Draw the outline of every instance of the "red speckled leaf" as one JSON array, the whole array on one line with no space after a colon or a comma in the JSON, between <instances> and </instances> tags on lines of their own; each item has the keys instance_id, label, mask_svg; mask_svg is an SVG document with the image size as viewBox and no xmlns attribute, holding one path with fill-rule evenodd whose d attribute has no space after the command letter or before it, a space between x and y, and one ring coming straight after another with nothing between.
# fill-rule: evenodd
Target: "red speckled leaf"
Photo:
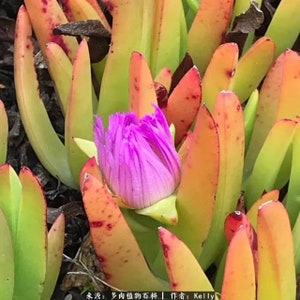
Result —
<instances>
[{"instance_id":1,"label":"red speckled leaf","mask_svg":"<svg viewBox=\"0 0 300 300\"><path fill-rule=\"evenodd\" d=\"M84 206L89 220L91 237L96 253L98 257L103 271L105 275L105 280L111 285L119 289L128 290L161 290L165 288L160 280L155 277L149 269L141 251L133 234L125 220L117 204L105 186L97 179L91 175L85 175L85 179L82 190Z\"/></svg>"},{"instance_id":2,"label":"red speckled leaf","mask_svg":"<svg viewBox=\"0 0 300 300\"><path fill-rule=\"evenodd\" d=\"M223 90L228 90L230 85L231 80L234 75L238 59L238 46L234 43L227 43L218 47L214 53L203 77L202 83L203 91L202 97L203 101L207 106L211 112L214 110L215 102L218 94Z\"/></svg>"},{"instance_id":3,"label":"red speckled leaf","mask_svg":"<svg viewBox=\"0 0 300 300\"><path fill-rule=\"evenodd\" d=\"M59 44L62 49L63 49L70 59L74 59L78 43L75 37L56 35L53 34L53 28L57 26L68 22L61 8L56 0L25 0L24 2L27 10L30 17L30 20L41 49L44 54L47 43L52 42Z\"/></svg>"},{"instance_id":4,"label":"red speckled leaf","mask_svg":"<svg viewBox=\"0 0 300 300\"><path fill-rule=\"evenodd\" d=\"M243 111L239 100L235 94L229 91L223 91L218 95L213 116L218 128L220 145L220 163L217 194L212 223L211 224L209 234L205 242L200 258L201 265L205 268L209 266L221 253L225 246L224 232L223 228L225 219L229 212L234 211L240 195L242 179L244 158L244 149L245 141Z\"/></svg>"},{"instance_id":5,"label":"red speckled leaf","mask_svg":"<svg viewBox=\"0 0 300 300\"><path fill-rule=\"evenodd\" d=\"M134 51L131 56L129 72L129 101L130 111L136 113L141 119L144 115L153 113L154 109L153 104L157 105L156 94L152 77L149 67L144 57L141 53Z\"/></svg>"},{"instance_id":6,"label":"red speckled leaf","mask_svg":"<svg viewBox=\"0 0 300 300\"><path fill-rule=\"evenodd\" d=\"M186 245L172 233L165 229L161 227L159 230L159 236L163 250L165 261L166 266L172 290L177 291L213 291L211 284L203 271L194 256Z\"/></svg>"},{"instance_id":7,"label":"red speckled leaf","mask_svg":"<svg viewBox=\"0 0 300 300\"><path fill-rule=\"evenodd\" d=\"M163 108L163 111L169 123L170 124L174 124L176 130L175 139L175 144L179 144L180 142L186 134L197 114L201 103L201 83L199 74L197 68L193 67L186 73L174 89L171 94L168 100L168 104L166 108Z\"/></svg>"},{"instance_id":8,"label":"red speckled leaf","mask_svg":"<svg viewBox=\"0 0 300 300\"><path fill-rule=\"evenodd\" d=\"M196 15L188 34L188 52L192 57L194 62L199 69L200 73L203 74L215 50L221 43L228 28L232 11L233 4L234 0L219 0L215 1L207 0L202 0L200 4Z\"/></svg>"},{"instance_id":9,"label":"red speckled leaf","mask_svg":"<svg viewBox=\"0 0 300 300\"><path fill-rule=\"evenodd\" d=\"M273 66L268 73L261 88L257 110L257 116L255 120L253 131L246 157L245 163L247 175L251 172L255 161L260 150L270 130L275 123L277 121L283 118L289 118L293 119L300 114L300 57L295 51L288 50L280 55Z\"/></svg>"},{"instance_id":10,"label":"red speckled leaf","mask_svg":"<svg viewBox=\"0 0 300 300\"><path fill-rule=\"evenodd\" d=\"M206 238L211 224L215 202L215 197L217 189L219 166L219 144L217 128L215 123L211 115L205 106L201 105L194 130L192 134L184 144L188 148L184 150L186 154L180 153L186 157L183 167L181 183L178 189L177 198L178 223L176 227L170 229L180 238L185 242L196 257L200 254L201 245Z\"/></svg>"},{"instance_id":11,"label":"red speckled leaf","mask_svg":"<svg viewBox=\"0 0 300 300\"><path fill-rule=\"evenodd\" d=\"M236 71L231 83L230 90L234 91L241 102L244 102L250 95L258 86L262 80L273 63L275 56L275 44L270 38L262 37L254 43L248 51L242 56L237 65Z\"/></svg>"}]
</instances>

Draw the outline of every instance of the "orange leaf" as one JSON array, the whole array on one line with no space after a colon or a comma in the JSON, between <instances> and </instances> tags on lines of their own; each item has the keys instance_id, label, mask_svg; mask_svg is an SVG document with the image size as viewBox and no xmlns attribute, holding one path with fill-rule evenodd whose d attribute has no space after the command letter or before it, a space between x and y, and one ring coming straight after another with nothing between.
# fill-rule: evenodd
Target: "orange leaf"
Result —
<instances>
[{"instance_id":1,"label":"orange leaf","mask_svg":"<svg viewBox=\"0 0 300 300\"><path fill-rule=\"evenodd\" d=\"M203 74L216 48L220 45L229 26L234 0L220 0L216 1L206 0L202 0L188 34L188 51L199 70L201 74Z\"/></svg>"},{"instance_id":2,"label":"orange leaf","mask_svg":"<svg viewBox=\"0 0 300 300\"><path fill-rule=\"evenodd\" d=\"M134 236L131 230L125 220L117 204L105 186L96 178L90 174L85 176L85 178L82 189L84 206L87 214L90 226L90 231L93 244L105 276L105 280L111 285L119 289L130 290L159 290L163 289L163 285L150 271Z\"/></svg>"},{"instance_id":3,"label":"orange leaf","mask_svg":"<svg viewBox=\"0 0 300 300\"><path fill-rule=\"evenodd\" d=\"M163 249L165 261L169 278L171 285L172 290L177 291L195 291L199 290L206 291L213 291L211 284L203 271L198 263L196 259L185 244L173 234L166 229L161 227L159 230L159 236Z\"/></svg>"},{"instance_id":4,"label":"orange leaf","mask_svg":"<svg viewBox=\"0 0 300 300\"><path fill-rule=\"evenodd\" d=\"M199 74L197 68L193 67L187 72L174 89L169 97L167 107L162 109L169 123L169 124L173 123L176 129L175 134L175 143L177 146L186 134L197 114L201 103L201 84Z\"/></svg>"},{"instance_id":5,"label":"orange leaf","mask_svg":"<svg viewBox=\"0 0 300 300\"><path fill-rule=\"evenodd\" d=\"M218 95L222 90L229 90L231 80L234 75L238 59L238 46L234 43L227 43L218 47L214 53L203 77L202 84L203 89L203 93L202 97L203 101L207 106L211 112L214 110L215 102Z\"/></svg>"},{"instance_id":6,"label":"orange leaf","mask_svg":"<svg viewBox=\"0 0 300 300\"><path fill-rule=\"evenodd\" d=\"M149 67L144 57L141 53L134 51L131 56L129 74L129 96L130 100L129 104L131 112L135 112L139 118L142 118L144 115L153 113L154 109L153 104L157 105L156 94L152 77Z\"/></svg>"},{"instance_id":7,"label":"orange leaf","mask_svg":"<svg viewBox=\"0 0 300 300\"><path fill-rule=\"evenodd\" d=\"M246 229L242 226L236 233L233 237L229 245L227 255L223 282L221 296L221 300L239 300L237 299L254 300L255 298L256 291L255 284L255 270L252 257L252 253L247 234Z\"/></svg>"},{"instance_id":8,"label":"orange leaf","mask_svg":"<svg viewBox=\"0 0 300 300\"><path fill-rule=\"evenodd\" d=\"M170 229L177 235L184 240L196 257L200 254L201 245L206 238L211 224L213 212L215 204L215 197L217 188L219 165L219 145L217 129L215 123L206 107L202 105L199 111L196 124L190 140L189 148L187 154L186 160L183 167L181 183L178 189L177 198L177 208L179 221L176 227Z\"/></svg>"},{"instance_id":9,"label":"orange leaf","mask_svg":"<svg viewBox=\"0 0 300 300\"><path fill-rule=\"evenodd\" d=\"M270 299L296 299L296 281L294 259L293 239L288 216L283 204L279 201L269 201L261 206L258 211L257 227L258 249L258 275L257 282L258 286L257 299L259 300Z\"/></svg>"}]
</instances>

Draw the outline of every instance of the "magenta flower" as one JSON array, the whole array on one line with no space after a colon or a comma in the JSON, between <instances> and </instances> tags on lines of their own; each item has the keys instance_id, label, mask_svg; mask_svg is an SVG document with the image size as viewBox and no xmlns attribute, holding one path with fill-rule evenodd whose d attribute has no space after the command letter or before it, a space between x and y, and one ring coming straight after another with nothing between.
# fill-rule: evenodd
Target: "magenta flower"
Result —
<instances>
[{"instance_id":1,"label":"magenta flower","mask_svg":"<svg viewBox=\"0 0 300 300\"><path fill-rule=\"evenodd\" d=\"M101 118L97 116L94 128L94 136L98 154L98 162L103 175L108 185L113 192L122 198L127 205L132 208L138 209L147 207L173 194L180 181L180 159L175 149L170 131L166 120L160 109L156 107L155 112L140 119L133 113L116 113L110 116L109 121L108 129L105 131Z\"/></svg>"}]
</instances>

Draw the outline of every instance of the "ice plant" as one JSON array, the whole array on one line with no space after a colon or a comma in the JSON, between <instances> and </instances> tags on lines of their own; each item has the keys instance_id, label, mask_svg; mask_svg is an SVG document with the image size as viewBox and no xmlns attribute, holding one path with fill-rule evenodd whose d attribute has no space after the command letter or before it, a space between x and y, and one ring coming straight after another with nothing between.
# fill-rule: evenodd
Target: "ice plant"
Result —
<instances>
[{"instance_id":1,"label":"ice plant","mask_svg":"<svg viewBox=\"0 0 300 300\"><path fill-rule=\"evenodd\" d=\"M0 166L0 235L1 239L0 252L0 290L1 298L6 299L32 299L49 300L52 294L58 277L61 264L64 244L65 220L63 213L56 219L49 232L47 231L46 214L47 207L43 192L39 184L37 179L28 168L22 168L18 176L10 165L4 164Z\"/></svg>"},{"instance_id":2,"label":"ice plant","mask_svg":"<svg viewBox=\"0 0 300 300\"><path fill-rule=\"evenodd\" d=\"M97 147L99 166L106 181L113 192L122 198L126 206L139 209L147 207L173 194L180 181L180 159L174 145L170 130L165 117L160 109L157 106L154 113L139 119L135 113L117 113L110 116L107 130L105 130L101 119L98 115L94 127L95 143Z\"/></svg>"},{"instance_id":3,"label":"ice plant","mask_svg":"<svg viewBox=\"0 0 300 300\"><path fill-rule=\"evenodd\" d=\"M252 7L260 16L264 13L258 10L262 2L223 0L184 1L176 0L117 0L103 1L114 18L111 27L105 19L95 0L64 0L62 10L56 0L40 1L24 0L26 7L21 7L16 27L15 62L15 77L18 102L23 124L32 146L45 167L65 184L76 188L79 177L85 209L90 223L92 241L108 283L120 289L129 290L222 290L222 299L253 299L257 293L257 299L282 299L282 295L289 295L286 299L295 299L295 272L291 258L295 256L296 269L299 274L300 231L299 200L300 148L299 102L300 96L299 57L295 51L283 51L292 47L299 33L297 14L300 0L281 0L264 37L254 36L255 27L244 33L245 26L235 18L244 16ZM177 221L164 224L159 218L155 220L135 214L163 202L152 203L142 200L135 208L151 205L134 211L121 208L115 203L120 195L124 203L131 206L137 194L128 188L138 185L141 191L151 190L151 197L157 193L157 177L152 185L134 179L147 173L141 159L146 134L140 129L144 115L152 112L150 103L155 103L158 86L164 91L167 99L161 107L169 123L176 127L175 144L182 159L182 172L179 183L172 177L175 182L170 192L176 200ZM108 56L100 63L90 64L87 39L83 38L79 46L75 38L53 35L53 27L69 21L98 19L112 36ZM33 29L50 72L65 120L65 140L56 135L39 94L35 71L31 29ZM220 260L226 249L224 222L230 212L235 211L241 190L245 190L245 210L257 234L258 253L257 270L253 263L253 251L245 225L232 238L229 245L224 277ZM115 119L114 131L108 121L108 115L129 110L139 116L138 126L130 116L131 128L140 130L126 130L115 124L126 119ZM92 126L94 113L102 119L99 160L102 175L93 157L84 164L87 157L96 156ZM194 66L179 75L175 70L187 51L191 55ZM271 191L288 185L288 190L282 202L276 201L260 206L262 200L279 200ZM248 36L244 48L231 40L226 33L242 33ZM218 269L216 282L207 279L203 271L214 263ZM165 159L150 141L149 148L168 171L171 167L162 163ZM138 145L123 143L117 141L127 133L127 137L132 136ZM112 148L120 153L123 148L127 156L114 153L107 146L116 142ZM113 168L129 157L134 162ZM295 249L293 254L290 223L293 228ZM93 146L82 155L83 144ZM272 295L266 287L270 284ZM132 184L124 185L125 179ZM246 281L237 284L237 279ZM108 136L115 131L118 135ZM81 146L75 141L81 139ZM138 193L143 200L144 193Z\"/></svg>"}]
</instances>

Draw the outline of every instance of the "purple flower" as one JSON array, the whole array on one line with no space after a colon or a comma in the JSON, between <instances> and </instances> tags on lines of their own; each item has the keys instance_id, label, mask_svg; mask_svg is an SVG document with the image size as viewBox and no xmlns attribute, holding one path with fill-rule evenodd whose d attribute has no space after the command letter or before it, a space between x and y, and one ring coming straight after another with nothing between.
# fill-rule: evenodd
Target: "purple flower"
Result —
<instances>
[{"instance_id":1,"label":"purple flower","mask_svg":"<svg viewBox=\"0 0 300 300\"><path fill-rule=\"evenodd\" d=\"M101 118L97 116L94 126L94 136L98 154L98 162L103 175L109 187L116 195L120 196L127 205L132 208L138 209L147 207L171 195L175 190L180 180L180 159L175 149L170 131L166 120L160 109L156 107L155 112L140 119L133 113L116 113L110 116L109 121L108 129L105 131Z\"/></svg>"}]
</instances>

